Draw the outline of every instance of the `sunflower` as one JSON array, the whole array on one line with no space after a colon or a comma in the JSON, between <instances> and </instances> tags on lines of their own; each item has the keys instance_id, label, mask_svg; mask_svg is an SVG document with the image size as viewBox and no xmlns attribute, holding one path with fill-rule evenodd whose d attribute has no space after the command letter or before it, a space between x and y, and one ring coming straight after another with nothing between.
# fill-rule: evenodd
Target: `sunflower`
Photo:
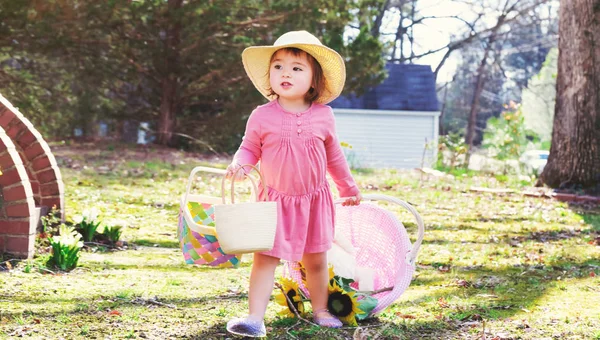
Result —
<instances>
[{"instance_id":1,"label":"sunflower","mask_svg":"<svg viewBox=\"0 0 600 340\"><path fill-rule=\"evenodd\" d=\"M343 322L351 326L357 326L356 315L364 312L358 307L358 302L355 296L355 292L353 291L347 292L334 281L329 287L329 295L327 305L329 312L340 319Z\"/></svg>"},{"instance_id":2,"label":"sunflower","mask_svg":"<svg viewBox=\"0 0 600 340\"><path fill-rule=\"evenodd\" d=\"M328 274L329 272L329 279L330 281L334 278L335 274L334 270L333 265L329 265Z\"/></svg>"},{"instance_id":3,"label":"sunflower","mask_svg":"<svg viewBox=\"0 0 600 340\"><path fill-rule=\"evenodd\" d=\"M282 278L280 282L284 292L279 290L275 297L275 301L279 304L285 307L278 314L282 315L286 317L295 317L295 315L287 299L286 300L286 295L292 303L294 307L300 314L304 314L304 304L300 293L298 284L294 280L287 278Z\"/></svg>"}]
</instances>

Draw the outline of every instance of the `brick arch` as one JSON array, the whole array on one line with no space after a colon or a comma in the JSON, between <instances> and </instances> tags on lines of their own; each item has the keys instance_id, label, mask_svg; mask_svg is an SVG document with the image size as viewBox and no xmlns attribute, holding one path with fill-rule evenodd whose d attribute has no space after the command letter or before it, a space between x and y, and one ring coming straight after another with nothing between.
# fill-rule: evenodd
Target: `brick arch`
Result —
<instances>
[{"instance_id":1,"label":"brick arch","mask_svg":"<svg viewBox=\"0 0 600 340\"><path fill-rule=\"evenodd\" d=\"M39 219L40 211L44 212L53 206L64 211L64 186L60 172L53 154L41 135L26 118L0 94L0 166L3 173L0 177L0 191L2 195L0 199L0 253L9 253L19 256L29 257L33 255L36 230Z\"/></svg>"}]
</instances>

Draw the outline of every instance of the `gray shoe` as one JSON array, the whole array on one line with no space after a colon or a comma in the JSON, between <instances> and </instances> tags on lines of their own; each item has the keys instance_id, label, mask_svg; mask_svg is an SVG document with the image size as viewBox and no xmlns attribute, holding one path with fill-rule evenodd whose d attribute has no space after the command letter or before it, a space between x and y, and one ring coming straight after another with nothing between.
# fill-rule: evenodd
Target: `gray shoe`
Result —
<instances>
[{"instance_id":1,"label":"gray shoe","mask_svg":"<svg viewBox=\"0 0 600 340\"><path fill-rule=\"evenodd\" d=\"M266 337L266 329L264 323L265 322L253 320L248 318L236 318L229 321L226 328L228 332L237 335L249 337Z\"/></svg>"}]
</instances>

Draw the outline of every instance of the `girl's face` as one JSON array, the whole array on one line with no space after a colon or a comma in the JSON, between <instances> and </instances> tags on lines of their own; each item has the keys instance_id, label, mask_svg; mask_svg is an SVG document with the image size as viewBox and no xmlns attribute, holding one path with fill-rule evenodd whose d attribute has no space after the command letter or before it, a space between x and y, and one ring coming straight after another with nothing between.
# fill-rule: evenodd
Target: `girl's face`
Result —
<instances>
[{"instance_id":1,"label":"girl's face","mask_svg":"<svg viewBox=\"0 0 600 340\"><path fill-rule=\"evenodd\" d=\"M270 67L270 84L272 89L281 99L289 101L305 101L305 95L312 86L313 76L313 70L304 52L297 56L290 52L283 50L279 50L274 54Z\"/></svg>"}]
</instances>

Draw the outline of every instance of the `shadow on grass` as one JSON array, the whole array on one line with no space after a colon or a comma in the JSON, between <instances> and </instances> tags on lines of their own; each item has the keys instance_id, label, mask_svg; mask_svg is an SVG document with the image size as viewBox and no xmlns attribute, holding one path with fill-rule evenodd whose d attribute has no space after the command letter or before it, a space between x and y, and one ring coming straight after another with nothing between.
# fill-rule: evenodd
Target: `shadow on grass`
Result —
<instances>
[{"instance_id":1,"label":"shadow on grass","mask_svg":"<svg viewBox=\"0 0 600 340\"><path fill-rule=\"evenodd\" d=\"M580 234L587 234L594 238L600 239L600 206L583 206L578 203L572 203L568 206L573 212L580 216L585 224L573 228L572 226L557 230L531 232L523 238L526 240L534 240L539 242L558 241L583 236ZM590 227L587 229L585 225L586 225Z\"/></svg>"},{"instance_id":2,"label":"shadow on grass","mask_svg":"<svg viewBox=\"0 0 600 340\"><path fill-rule=\"evenodd\" d=\"M515 247L520 243L528 241L532 241L540 243L547 243L558 242L572 238L577 238L581 237L580 232L574 232L571 230L566 228L562 230L548 231L524 232L518 233L510 232L514 236L504 235L498 235L491 233L480 233L480 235L472 236L476 239L464 240L452 240L441 238L445 235L438 235L441 237L435 238L431 238L431 234L425 239L424 243L431 245L441 245L464 244L462 245L475 244L488 245L492 243L498 245L503 245Z\"/></svg>"},{"instance_id":3,"label":"shadow on grass","mask_svg":"<svg viewBox=\"0 0 600 340\"><path fill-rule=\"evenodd\" d=\"M482 229L481 228L477 228L471 225L463 223L455 224L454 223L448 224L437 223L433 224L425 225L425 229L428 231L434 230L443 231L470 230L479 231ZM417 227L415 223L411 222L406 222L402 222L407 231L416 231Z\"/></svg>"},{"instance_id":4,"label":"shadow on grass","mask_svg":"<svg viewBox=\"0 0 600 340\"><path fill-rule=\"evenodd\" d=\"M180 246L178 240L172 239L136 239L132 241L130 243L140 246L152 247L173 248L179 248Z\"/></svg>"},{"instance_id":5,"label":"shadow on grass","mask_svg":"<svg viewBox=\"0 0 600 340\"><path fill-rule=\"evenodd\" d=\"M600 233L600 211L594 211L596 212L592 212L586 213L587 212L581 213L577 213L581 215L583 219L586 224L590 225L595 232Z\"/></svg>"},{"instance_id":6,"label":"shadow on grass","mask_svg":"<svg viewBox=\"0 0 600 340\"><path fill-rule=\"evenodd\" d=\"M450 319L458 321L476 321L484 319L491 320L511 317L525 309L533 308L539 299L545 295L547 290L556 286L562 278L569 276L574 279L584 279L589 277L589 271L600 264L600 259L590 259L582 262L560 261L534 266L517 266L505 267L499 270L482 267L472 270L463 270L459 267L453 268L453 273L437 284L446 288L434 293L393 304L401 310L436 300L439 308L433 313L447 314ZM421 286L425 282L425 286L430 286L437 282L418 278L414 281L413 286ZM459 297L466 302L456 303L454 297ZM468 301L470 297L478 301Z\"/></svg>"},{"instance_id":7,"label":"shadow on grass","mask_svg":"<svg viewBox=\"0 0 600 340\"><path fill-rule=\"evenodd\" d=\"M371 318L360 322L357 327L344 327L337 329L324 328L305 321L293 318L278 318L271 321L267 320L265 324L267 331L266 339L311 339L315 340L332 339L426 339L455 338L454 326L442 321L418 321L411 324L399 324L389 321L382 321L377 318ZM217 324L199 333L186 335L191 339L222 339L227 338L244 339L248 338L234 336L225 331L226 321L222 324ZM309 315L306 320L310 320Z\"/></svg>"},{"instance_id":8,"label":"shadow on grass","mask_svg":"<svg viewBox=\"0 0 600 340\"><path fill-rule=\"evenodd\" d=\"M186 264L182 259L180 263L175 264L171 263L167 263L163 264L143 262L130 264L93 261L88 261L82 263L81 267L94 271L98 270L115 269L128 270L126 269L139 270L149 270L172 271L174 272L179 271L188 271L193 270L202 273L210 273L215 271L232 270L250 267L252 262L242 261L237 268L221 268L204 265L192 265Z\"/></svg>"},{"instance_id":9,"label":"shadow on grass","mask_svg":"<svg viewBox=\"0 0 600 340\"><path fill-rule=\"evenodd\" d=\"M539 243L553 243L575 238L581 238L584 231L574 229L573 227L566 226L563 228L554 230L532 231L513 232L511 237L505 237L501 238L513 247L523 242L531 241Z\"/></svg>"},{"instance_id":10,"label":"shadow on grass","mask_svg":"<svg viewBox=\"0 0 600 340\"><path fill-rule=\"evenodd\" d=\"M7 312L6 310L0 311L0 317L5 317L11 319L16 319L26 317L51 318L61 315L93 315L103 311L107 312L111 310L116 310L122 307L127 306L156 309L161 308L165 310L190 310L199 312L218 309L217 305L221 302L228 303L237 303L243 300L247 300L247 293L241 293L237 294L231 293L227 293L221 295L192 298L142 298L138 296L123 297L119 297L119 294L111 295L102 294L81 298L78 297L68 298L41 296L11 296L11 302L15 303L38 305L47 303L69 306L59 311L35 311L28 307L23 311L15 311Z\"/></svg>"},{"instance_id":11,"label":"shadow on grass","mask_svg":"<svg viewBox=\"0 0 600 340\"><path fill-rule=\"evenodd\" d=\"M460 338L463 331L462 324L469 321L494 320L510 317L521 312L523 308L533 308L541 297L558 283L560 275L564 278L571 274L572 279L585 278L589 267L600 265L600 260L591 259L582 262L568 261L559 261L540 266L520 266L496 268L476 267L453 267L450 273L429 272L436 269L422 269L422 275L443 275L435 278L417 277L412 284L416 287L433 286L444 287L431 293L395 303L388 308L389 315L397 315L417 306L426 305L430 314L443 316L441 318L408 320L397 317L374 317L360 323L361 330L346 328L335 330L319 328L307 323L291 319L268 319L269 339L291 338L290 334L302 339L346 339L354 337L355 332L363 332L364 338L401 339L426 338ZM158 303L135 296L122 297L118 295L104 296L100 293L84 298L54 298L42 295L30 296L10 296L11 302L38 306L46 304L64 304L63 309L58 311L33 311L31 307L24 306L25 311L0 312L0 316L16 322L33 322L37 319L43 322L56 323L56 319L63 315L69 316L73 320L95 318L100 314L107 315L108 319L100 318L101 324L106 324L111 318L108 311L115 310L123 311L125 306L142 309L145 313L173 319L190 312L215 320L217 324L201 331L193 327L177 330L189 339L221 339L229 336L224 331L224 324L234 313L232 306L248 302L245 293L223 293L218 295L176 298L155 298ZM205 268L206 272L212 273L212 268ZM183 324L175 327L187 327ZM226 311L223 316L219 311Z\"/></svg>"},{"instance_id":12,"label":"shadow on grass","mask_svg":"<svg viewBox=\"0 0 600 340\"><path fill-rule=\"evenodd\" d=\"M467 228L476 232L477 240L450 240L437 233L430 233L429 236L434 235L440 237L432 238L426 238L426 243L440 245L459 244L487 244L491 243L508 245L514 247L520 243L530 241L541 243L549 243L558 242L574 238L581 238L582 234L589 233L589 231L581 230L566 225L562 228L553 230L533 231L502 231L498 234L494 233L488 228ZM587 215L582 215L585 222L593 227L591 229L600 234L600 215ZM444 231L465 230L464 225L459 225L459 227L448 227L448 229L437 227L430 230Z\"/></svg>"},{"instance_id":13,"label":"shadow on grass","mask_svg":"<svg viewBox=\"0 0 600 340\"><path fill-rule=\"evenodd\" d=\"M468 223L473 222L479 222L477 223L483 222L488 223L486 222L497 223L504 223L521 222L530 220L530 217L523 217L525 216L517 217L510 217L506 216L508 217L479 217L475 218L471 217L467 218L462 218L461 221L464 222Z\"/></svg>"},{"instance_id":14,"label":"shadow on grass","mask_svg":"<svg viewBox=\"0 0 600 340\"><path fill-rule=\"evenodd\" d=\"M233 336L227 332L224 324L217 324L203 331L196 334L190 333L186 334L186 339L201 340L208 339L206 340L221 339L230 338ZM234 337L237 339L243 339L240 337ZM249 339L251 338L242 338L244 339Z\"/></svg>"}]
</instances>

